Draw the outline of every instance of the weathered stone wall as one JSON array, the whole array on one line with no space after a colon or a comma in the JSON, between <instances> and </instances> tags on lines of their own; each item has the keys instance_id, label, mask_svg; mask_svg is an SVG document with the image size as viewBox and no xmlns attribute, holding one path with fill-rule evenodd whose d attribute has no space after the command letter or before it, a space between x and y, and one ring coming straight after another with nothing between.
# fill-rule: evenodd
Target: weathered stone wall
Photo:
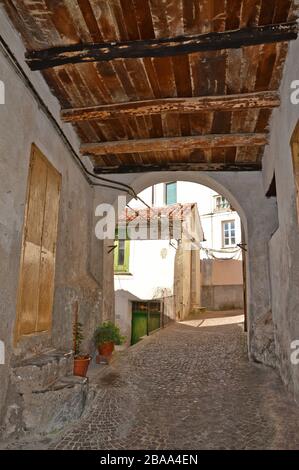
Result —
<instances>
[{"instance_id":1,"label":"weathered stone wall","mask_svg":"<svg viewBox=\"0 0 299 470\"><path fill-rule=\"evenodd\" d=\"M10 367L18 363L23 359L48 349L57 348L69 351L72 346L73 303L78 300L80 321L84 324L85 342L83 347L90 351L92 347L91 337L95 327L102 317L103 303L102 291L103 287L102 277L103 267L101 260L103 249L102 244L95 237L93 211L94 192L73 160L69 151L43 110L40 109L32 94L5 55L0 51L0 79L5 83L5 104L0 106L0 255L1 262L0 277L0 339L5 342L6 361L5 365L0 365L0 419L3 418L5 405L11 396L6 397L10 379ZM62 175L62 182L57 243L53 324L51 333L26 336L15 346L12 339L16 320L16 305L27 182L31 145L33 141ZM57 100L52 96L40 74L30 73L23 61L24 51L19 38L13 31L1 11L0 18L0 29L16 56L55 118L59 121L59 106ZM77 137L70 126L64 126L65 132L74 147L78 149ZM105 312L105 318L113 315L113 303Z\"/></svg>"},{"instance_id":2,"label":"weathered stone wall","mask_svg":"<svg viewBox=\"0 0 299 470\"><path fill-rule=\"evenodd\" d=\"M259 351L263 351L265 344L268 344L268 334L269 326L258 321L271 311L270 273L268 245L273 232L277 229L278 223L276 202L265 197L262 174L258 172L179 172L168 172L150 173L139 175L112 175L115 180L131 185L137 193L148 187L160 182L173 181L190 181L208 186L228 199L234 208L238 211L243 223L247 248L246 279L247 289L248 335L249 354L252 359L263 360L264 354L259 355ZM117 191L106 189L105 194L105 201L117 206ZM260 330L267 330L267 335L258 335L264 339L255 342L255 329L256 321ZM97 192L96 199L100 202L103 198L101 192ZM118 194L124 195L123 191ZM106 295L113 295L112 292Z\"/></svg>"},{"instance_id":3,"label":"weathered stone wall","mask_svg":"<svg viewBox=\"0 0 299 470\"><path fill-rule=\"evenodd\" d=\"M291 43L284 71L284 77L281 87L281 106L274 111L270 129L271 133L270 144L266 150L264 157L263 164L264 192L268 190L275 171L277 198L273 198L278 208L279 227L272 237L269 244L271 275L272 305L272 313L274 324L277 364L284 382L299 401L299 366L292 364L290 359L291 349L291 342L299 338L299 240L299 231L297 219L296 198L296 192L293 169L290 142L292 134L299 119L299 105L291 104L290 97L292 91L291 84L294 80L299 80L299 40Z\"/></svg>"},{"instance_id":4,"label":"weathered stone wall","mask_svg":"<svg viewBox=\"0 0 299 470\"><path fill-rule=\"evenodd\" d=\"M189 316L191 307L191 277L190 279L191 271L191 256L192 252L188 250L182 244L178 246L176 251L174 269L174 288L175 310L177 320L184 320Z\"/></svg>"},{"instance_id":5,"label":"weathered stone wall","mask_svg":"<svg viewBox=\"0 0 299 470\"><path fill-rule=\"evenodd\" d=\"M132 323L132 302L141 300L130 292L122 289L120 289L115 291L115 322L119 327L123 336L125 336L125 347L129 347L131 345Z\"/></svg>"}]
</instances>

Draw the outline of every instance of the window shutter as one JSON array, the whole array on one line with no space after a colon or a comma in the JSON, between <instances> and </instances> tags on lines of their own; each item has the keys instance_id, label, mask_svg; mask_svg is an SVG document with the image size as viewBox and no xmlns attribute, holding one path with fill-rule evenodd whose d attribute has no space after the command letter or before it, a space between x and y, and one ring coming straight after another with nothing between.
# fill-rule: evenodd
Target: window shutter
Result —
<instances>
[{"instance_id":1,"label":"window shutter","mask_svg":"<svg viewBox=\"0 0 299 470\"><path fill-rule=\"evenodd\" d=\"M166 186L166 204L168 205L175 204L177 201L177 183L175 182L173 183L167 183Z\"/></svg>"}]
</instances>

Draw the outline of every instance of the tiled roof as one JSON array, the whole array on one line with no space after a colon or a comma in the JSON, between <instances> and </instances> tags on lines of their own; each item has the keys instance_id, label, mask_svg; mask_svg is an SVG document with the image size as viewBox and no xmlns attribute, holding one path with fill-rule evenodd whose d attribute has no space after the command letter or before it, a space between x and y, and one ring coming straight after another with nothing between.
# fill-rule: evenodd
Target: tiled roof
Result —
<instances>
[{"instance_id":1,"label":"tiled roof","mask_svg":"<svg viewBox=\"0 0 299 470\"><path fill-rule=\"evenodd\" d=\"M178 203L176 204L170 205L162 207L154 207L150 208L138 209L126 208L125 212L123 212L119 218L118 222L121 223L135 221L137 222L137 219L140 219L140 222L158 220L168 218L173 221L179 221L184 222L191 214L192 210L197 203L188 203L184 204Z\"/></svg>"}]
</instances>

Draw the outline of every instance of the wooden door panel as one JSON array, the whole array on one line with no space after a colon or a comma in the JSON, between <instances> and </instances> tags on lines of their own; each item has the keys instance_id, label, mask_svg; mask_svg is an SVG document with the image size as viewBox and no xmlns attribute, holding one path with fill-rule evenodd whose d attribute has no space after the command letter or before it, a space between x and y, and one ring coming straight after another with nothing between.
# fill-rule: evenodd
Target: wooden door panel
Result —
<instances>
[{"instance_id":1,"label":"wooden door panel","mask_svg":"<svg viewBox=\"0 0 299 470\"><path fill-rule=\"evenodd\" d=\"M40 270L39 283L38 308L38 312L37 321L35 327L36 332L47 331L51 329L52 318L52 314L54 291L55 258L55 255L50 251L42 248L41 255Z\"/></svg>"},{"instance_id":2,"label":"wooden door panel","mask_svg":"<svg viewBox=\"0 0 299 470\"><path fill-rule=\"evenodd\" d=\"M53 168L48 168L47 187L44 215L44 226L42 242L40 272L39 289L39 313L36 327L36 331L46 331L50 330L51 326L53 303L54 291L55 263L56 242L59 208L59 200L61 176Z\"/></svg>"},{"instance_id":3,"label":"wooden door panel","mask_svg":"<svg viewBox=\"0 0 299 470\"><path fill-rule=\"evenodd\" d=\"M54 290L55 258L61 176L38 149L33 144L32 148L28 186L21 261L19 292L17 314L16 339L19 340L20 336L50 330L51 325Z\"/></svg>"},{"instance_id":4,"label":"wooden door panel","mask_svg":"<svg viewBox=\"0 0 299 470\"><path fill-rule=\"evenodd\" d=\"M38 314L38 292L40 264L40 246L25 240L23 251L23 260L21 268L20 293L20 303L18 323L18 336L29 334L34 332Z\"/></svg>"}]
</instances>

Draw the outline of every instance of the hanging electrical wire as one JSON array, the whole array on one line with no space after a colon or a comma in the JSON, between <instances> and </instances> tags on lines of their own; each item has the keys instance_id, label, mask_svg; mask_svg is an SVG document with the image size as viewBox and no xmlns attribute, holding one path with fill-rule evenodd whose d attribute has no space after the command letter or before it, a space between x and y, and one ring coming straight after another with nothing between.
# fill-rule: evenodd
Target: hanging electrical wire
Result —
<instances>
[{"instance_id":1,"label":"hanging electrical wire","mask_svg":"<svg viewBox=\"0 0 299 470\"><path fill-rule=\"evenodd\" d=\"M93 186L99 186L125 192L137 199L137 195L134 189L129 185L125 183L116 181L106 177L102 177L91 172L88 169L82 161L80 157L75 150L58 122L40 95L27 76L22 67L6 42L0 34L0 43L3 53L9 60L18 75L29 90L37 102L39 106L43 111L52 123L59 135L70 152L75 161L80 168L89 184ZM90 177L103 182L108 184L96 183L90 179Z\"/></svg>"}]
</instances>

